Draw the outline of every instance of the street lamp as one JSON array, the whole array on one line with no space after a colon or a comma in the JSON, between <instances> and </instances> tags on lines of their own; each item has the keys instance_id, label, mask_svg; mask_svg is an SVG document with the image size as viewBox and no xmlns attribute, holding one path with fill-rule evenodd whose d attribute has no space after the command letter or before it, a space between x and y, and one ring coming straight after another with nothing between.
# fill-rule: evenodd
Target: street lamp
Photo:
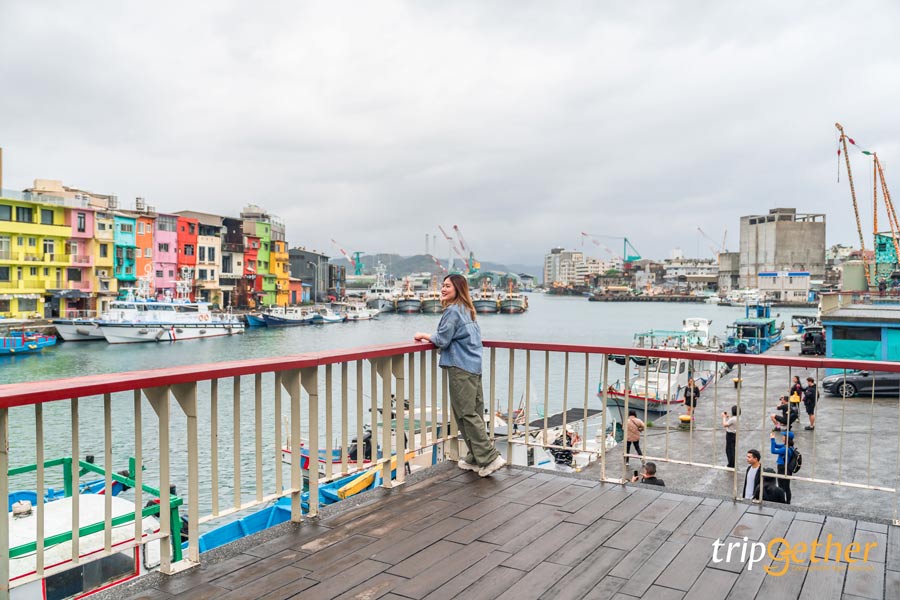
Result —
<instances>
[{"instance_id":1,"label":"street lamp","mask_svg":"<svg viewBox=\"0 0 900 600\"><path fill-rule=\"evenodd\" d=\"M317 293L318 271L318 256L316 263L310 262L312 261L307 261L308 267L315 269L314 280L314 291L312 301L314 305L317 301Z\"/></svg>"}]
</instances>

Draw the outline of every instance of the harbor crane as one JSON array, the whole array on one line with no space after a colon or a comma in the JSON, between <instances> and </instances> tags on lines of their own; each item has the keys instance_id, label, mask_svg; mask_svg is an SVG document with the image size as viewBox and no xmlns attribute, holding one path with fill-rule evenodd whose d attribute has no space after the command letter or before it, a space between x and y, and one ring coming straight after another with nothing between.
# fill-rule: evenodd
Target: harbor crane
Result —
<instances>
[{"instance_id":1,"label":"harbor crane","mask_svg":"<svg viewBox=\"0 0 900 600\"><path fill-rule=\"evenodd\" d=\"M334 246L350 263L354 270L354 275L362 275L363 268L366 266L361 261L362 252L358 251L354 252L352 256L348 254L332 237L331 241Z\"/></svg>"},{"instance_id":2,"label":"harbor crane","mask_svg":"<svg viewBox=\"0 0 900 600\"><path fill-rule=\"evenodd\" d=\"M727 234L727 228L725 231L721 245L722 246L716 247L716 241L703 231L701 227L698 226L697 229L700 235L710 243L710 249L712 250L714 257L721 253L727 252L725 245L725 242Z\"/></svg>"},{"instance_id":3,"label":"harbor crane","mask_svg":"<svg viewBox=\"0 0 900 600\"><path fill-rule=\"evenodd\" d=\"M458 225L454 225L453 228L457 236L461 250L467 255L466 264L470 275L476 273L480 267L480 263L475 260L474 253L471 248L466 242Z\"/></svg>"},{"instance_id":4,"label":"harbor crane","mask_svg":"<svg viewBox=\"0 0 900 600\"><path fill-rule=\"evenodd\" d=\"M630 264L633 262L642 259L639 253L627 237L593 234L581 232L583 246L584 238L599 239L608 239L619 240L623 242L623 251L621 255L625 269L630 268ZM634 254L629 254L629 249L633 253Z\"/></svg>"},{"instance_id":5,"label":"harbor crane","mask_svg":"<svg viewBox=\"0 0 900 600\"><path fill-rule=\"evenodd\" d=\"M447 270L440 261L434 255L430 254L426 255L440 268L442 272L446 274L448 272Z\"/></svg>"},{"instance_id":6,"label":"harbor crane","mask_svg":"<svg viewBox=\"0 0 900 600\"><path fill-rule=\"evenodd\" d=\"M462 260L467 270L469 267L467 259L462 251L457 245L452 237L439 225L438 228L448 243L450 250L458 256ZM452 272L452 264L453 262L452 257L448 257L448 272Z\"/></svg>"},{"instance_id":7,"label":"harbor crane","mask_svg":"<svg viewBox=\"0 0 900 600\"><path fill-rule=\"evenodd\" d=\"M839 137L838 158L839 162L841 152L843 151L850 187L852 203L862 252L866 279L869 284L875 283L870 270L869 260L866 256L864 239L848 150L847 142L860 149L862 155L871 156L873 160L873 236L879 235L878 226L878 188L880 183L892 241L896 257L900 258L900 243L898 239L900 235L900 223L893 205L885 177L883 168L876 152L866 150L859 146L854 139L847 136L841 124L834 123L840 133ZM877 272L873 275L877 277Z\"/></svg>"}]
</instances>

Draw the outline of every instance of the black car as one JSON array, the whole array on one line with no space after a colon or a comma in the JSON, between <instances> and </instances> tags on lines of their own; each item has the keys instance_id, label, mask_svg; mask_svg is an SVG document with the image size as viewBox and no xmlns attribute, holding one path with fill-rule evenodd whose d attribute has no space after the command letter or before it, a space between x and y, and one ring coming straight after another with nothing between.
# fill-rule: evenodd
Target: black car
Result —
<instances>
[{"instance_id":1,"label":"black car","mask_svg":"<svg viewBox=\"0 0 900 600\"><path fill-rule=\"evenodd\" d=\"M813 326L806 327L801 338L800 355L826 355L826 343L824 329L822 326Z\"/></svg>"},{"instance_id":2,"label":"black car","mask_svg":"<svg viewBox=\"0 0 900 600\"><path fill-rule=\"evenodd\" d=\"M900 392L900 373L885 372L861 371L847 371L845 375L841 373L825 377L821 382L821 388L830 394L846 397L872 393L873 387L876 395L897 396Z\"/></svg>"}]
</instances>

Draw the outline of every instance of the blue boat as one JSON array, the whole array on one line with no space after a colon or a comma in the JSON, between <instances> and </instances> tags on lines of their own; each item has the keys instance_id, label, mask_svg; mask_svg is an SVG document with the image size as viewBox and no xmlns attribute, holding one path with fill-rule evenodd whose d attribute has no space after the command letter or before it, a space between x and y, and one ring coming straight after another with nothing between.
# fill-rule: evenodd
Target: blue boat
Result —
<instances>
[{"instance_id":1,"label":"blue boat","mask_svg":"<svg viewBox=\"0 0 900 600\"><path fill-rule=\"evenodd\" d=\"M247 314L245 317L249 328L267 327L266 322L264 316L261 314L257 315L251 314Z\"/></svg>"},{"instance_id":2,"label":"blue boat","mask_svg":"<svg viewBox=\"0 0 900 600\"><path fill-rule=\"evenodd\" d=\"M57 337L32 331L10 331L6 337L0 337L0 355L9 355L41 352L45 347L54 346L57 342Z\"/></svg>"},{"instance_id":3,"label":"blue boat","mask_svg":"<svg viewBox=\"0 0 900 600\"><path fill-rule=\"evenodd\" d=\"M748 304L745 309L745 318L735 320L733 325L728 326L730 332L724 347L724 352L744 354L762 354L778 343L782 338L782 330L777 326L775 317L771 317L771 306L767 303L759 303L757 304Z\"/></svg>"}]
</instances>

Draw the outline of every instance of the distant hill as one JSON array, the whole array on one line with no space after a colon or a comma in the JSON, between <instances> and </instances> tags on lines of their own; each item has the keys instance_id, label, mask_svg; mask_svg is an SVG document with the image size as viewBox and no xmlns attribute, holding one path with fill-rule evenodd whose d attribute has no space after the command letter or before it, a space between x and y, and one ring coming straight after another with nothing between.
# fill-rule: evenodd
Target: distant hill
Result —
<instances>
[{"instance_id":1,"label":"distant hill","mask_svg":"<svg viewBox=\"0 0 900 600\"><path fill-rule=\"evenodd\" d=\"M365 266L363 270L364 274L370 275L374 273L375 266L380 262L387 267L388 276L401 277L414 273L430 272L434 274L443 272L429 255L417 255L406 257L394 254L376 254L374 255L364 255L361 260ZM504 272L524 273L533 275L540 281L542 274L542 267L513 264L506 265L487 261L481 261L481 270ZM330 260L331 264L342 266L348 268L348 273L352 273L352 268L348 260L342 257ZM454 264L455 268L460 268L464 265L461 260L455 259ZM441 263L446 269L446 259L442 259Z\"/></svg>"}]
</instances>

